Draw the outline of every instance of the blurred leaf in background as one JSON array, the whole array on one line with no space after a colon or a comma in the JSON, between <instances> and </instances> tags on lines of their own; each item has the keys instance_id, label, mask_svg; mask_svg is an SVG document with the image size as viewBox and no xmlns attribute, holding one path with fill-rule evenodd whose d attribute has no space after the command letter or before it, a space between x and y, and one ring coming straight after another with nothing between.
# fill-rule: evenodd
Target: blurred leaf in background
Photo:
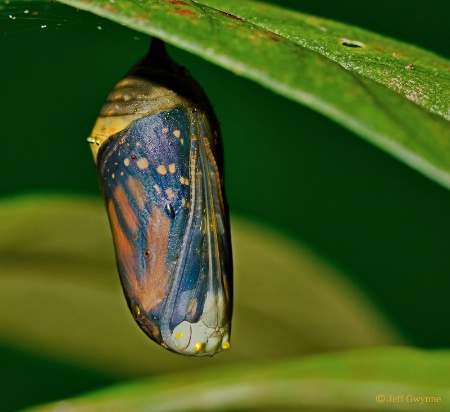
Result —
<instances>
[{"instance_id":1,"label":"blurred leaf in background","mask_svg":"<svg viewBox=\"0 0 450 412\"><path fill-rule=\"evenodd\" d=\"M448 373L450 366L448 351L425 352L403 348L379 348L353 351L349 353L314 356L307 359L272 362L250 367L242 366L215 368L142 381L119 387L113 387L76 399L31 409L30 412L43 412L63 410L90 412L147 411L235 411L317 411L321 412L350 411L360 412L385 410L390 411L449 411L450 377Z\"/></svg>"},{"instance_id":2,"label":"blurred leaf in background","mask_svg":"<svg viewBox=\"0 0 450 412\"><path fill-rule=\"evenodd\" d=\"M235 248L236 296L232 351L229 356L220 356L200 361L166 352L148 340L137 327L128 312L117 275L107 220L102 202L76 197L21 197L1 203L0 219L3 223L0 234L1 259L0 300L5 307L15 309L1 312L1 340L14 346L61 359L104 373L119 377L132 377L228 362L253 361L362 346L401 343L402 339L358 290L346 281L344 276L330 266L324 263L309 250L275 232L241 219L233 218L233 237ZM22 245L28 245L25 252Z\"/></svg>"}]
</instances>

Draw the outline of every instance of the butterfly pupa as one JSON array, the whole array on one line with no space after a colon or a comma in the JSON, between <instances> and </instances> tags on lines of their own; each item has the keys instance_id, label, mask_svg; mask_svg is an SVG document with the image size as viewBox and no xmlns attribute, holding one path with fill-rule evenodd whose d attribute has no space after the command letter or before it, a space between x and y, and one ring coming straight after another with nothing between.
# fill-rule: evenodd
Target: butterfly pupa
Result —
<instances>
[{"instance_id":1,"label":"butterfly pupa","mask_svg":"<svg viewBox=\"0 0 450 412\"><path fill-rule=\"evenodd\" d=\"M131 70L127 76L116 85L106 100L89 139L106 205L113 237L117 265L124 293L130 310L142 330L155 342L176 353L198 356L212 355L230 347L232 304L232 262L229 217L223 182L223 156L218 122L206 95L189 73L170 59L161 40L153 39L148 55Z\"/></svg>"}]
</instances>

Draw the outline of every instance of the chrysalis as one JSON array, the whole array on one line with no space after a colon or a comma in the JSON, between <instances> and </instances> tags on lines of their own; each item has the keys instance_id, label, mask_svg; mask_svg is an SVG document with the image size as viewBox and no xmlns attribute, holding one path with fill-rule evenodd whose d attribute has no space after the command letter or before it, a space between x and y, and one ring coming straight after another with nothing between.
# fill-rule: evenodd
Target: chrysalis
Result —
<instances>
[{"instance_id":1,"label":"chrysalis","mask_svg":"<svg viewBox=\"0 0 450 412\"><path fill-rule=\"evenodd\" d=\"M89 139L105 200L112 231L119 274L128 305L137 323L150 338L175 353L198 356L212 355L230 347L230 339L232 304L232 259L228 209L224 193L222 168L223 162L220 135L217 121L208 99L201 88L185 69L177 65L169 57L161 40L154 39L148 55L115 87L106 100Z\"/></svg>"}]
</instances>

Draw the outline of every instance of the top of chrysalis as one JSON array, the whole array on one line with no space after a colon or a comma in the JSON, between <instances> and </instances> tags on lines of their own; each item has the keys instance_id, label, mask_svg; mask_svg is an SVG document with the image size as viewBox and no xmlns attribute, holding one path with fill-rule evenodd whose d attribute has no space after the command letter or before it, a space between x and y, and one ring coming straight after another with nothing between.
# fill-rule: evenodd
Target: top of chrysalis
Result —
<instances>
[{"instance_id":1,"label":"top of chrysalis","mask_svg":"<svg viewBox=\"0 0 450 412\"><path fill-rule=\"evenodd\" d=\"M105 101L91 135L87 140L90 142L95 161L97 161L97 154L103 142L113 135L128 127L134 120L177 107L193 107L206 111L212 123L217 122L207 97L197 82L193 79L185 68L177 64L169 57L164 44L161 40L153 38L149 51L145 57L131 69L129 73L116 85Z\"/></svg>"}]
</instances>

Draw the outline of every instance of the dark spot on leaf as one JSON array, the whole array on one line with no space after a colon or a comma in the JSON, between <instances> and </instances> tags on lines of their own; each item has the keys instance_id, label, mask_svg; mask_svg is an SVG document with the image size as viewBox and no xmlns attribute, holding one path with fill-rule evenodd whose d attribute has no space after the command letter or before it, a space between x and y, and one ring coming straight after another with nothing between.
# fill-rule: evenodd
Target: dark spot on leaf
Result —
<instances>
[{"instance_id":1,"label":"dark spot on leaf","mask_svg":"<svg viewBox=\"0 0 450 412\"><path fill-rule=\"evenodd\" d=\"M413 70L414 68L413 64L409 64L404 68L408 70Z\"/></svg>"},{"instance_id":2,"label":"dark spot on leaf","mask_svg":"<svg viewBox=\"0 0 450 412\"><path fill-rule=\"evenodd\" d=\"M178 14L181 14L187 16L192 16L195 14L190 10L182 8L178 8L176 9Z\"/></svg>"},{"instance_id":3,"label":"dark spot on leaf","mask_svg":"<svg viewBox=\"0 0 450 412\"><path fill-rule=\"evenodd\" d=\"M273 41L278 42L280 41L280 39L277 35L270 33L264 32L260 34L260 37L263 37L269 39Z\"/></svg>"},{"instance_id":4,"label":"dark spot on leaf","mask_svg":"<svg viewBox=\"0 0 450 412\"><path fill-rule=\"evenodd\" d=\"M239 17L219 10L219 13L224 16L233 20L238 21L245 21L245 19Z\"/></svg>"},{"instance_id":5,"label":"dark spot on leaf","mask_svg":"<svg viewBox=\"0 0 450 412\"><path fill-rule=\"evenodd\" d=\"M119 10L115 7L108 3L104 6L103 6L105 10L115 14L118 14Z\"/></svg>"},{"instance_id":6,"label":"dark spot on leaf","mask_svg":"<svg viewBox=\"0 0 450 412\"><path fill-rule=\"evenodd\" d=\"M362 43L363 42L349 40L344 38L341 41L341 45L352 48L361 48L366 46Z\"/></svg>"}]
</instances>

